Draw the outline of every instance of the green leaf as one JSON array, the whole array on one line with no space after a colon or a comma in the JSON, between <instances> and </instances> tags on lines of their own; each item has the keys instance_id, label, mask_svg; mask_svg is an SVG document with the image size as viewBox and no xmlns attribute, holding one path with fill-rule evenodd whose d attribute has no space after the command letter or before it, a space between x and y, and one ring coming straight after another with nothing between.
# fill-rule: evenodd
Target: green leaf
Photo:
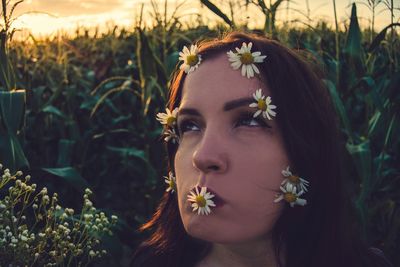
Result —
<instances>
[{"instance_id":1,"label":"green leaf","mask_svg":"<svg viewBox=\"0 0 400 267\"><path fill-rule=\"evenodd\" d=\"M65 118L65 116L63 112L56 107L51 105L48 105L42 109L42 112L47 113L53 114L62 118Z\"/></svg>"},{"instance_id":2,"label":"green leaf","mask_svg":"<svg viewBox=\"0 0 400 267\"><path fill-rule=\"evenodd\" d=\"M361 44L362 38L357 16L356 4L353 3L352 7L350 23L344 51L348 58L349 64L354 70L358 77L362 76L364 72L365 67L363 63L364 59L363 49ZM349 71L348 69L344 71Z\"/></svg>"},{"instance_id":3,"label":"green leaf","mask_svg":"<svg viewBox=\"0 0 400 267\"><path fill-rule=\"evenodd\" d=\"M398 113L394 113L391 119L388 129L387 129L384 143L384 147L390 146L388 147L395 147L396 145L396 141L397 143L399 142L400 130L400 117Z\"/></svg>"},{"instance_id":4,"label":"green leaf","mask_svg":"<svg viewBox=\"0 0 400 267\"><path fill-rule=\"evenodd\" d=\"M147 159L144 151L139 149L133 148L126 148L110 146L106 146L107 149L118 154L122 157L135 157L142 160L146 162L148 161Z\"/></svg>"},{"instance_id":5,"label":"green leaf","mask_svg":"<svg viewBox=\"0 0 400 267\"><path fill-rule=\"evenodd\" d=\"M353 133L349 118L348 119L347 113L344 106L342 101L337 92L336 87L332 82L328 80L324 80L325 84L326 84L333 101L335 108L337 111L339 115L347 133L351 140L352 138L353 140Z\"/></svg>"},{"instance_id":6,"label":"green leaf","mask_svg":"<svg viewBox=\"0 0 400 267\"><path fill-rule=\"evenodd\" d=\"M18 91L14 91L8 92L0 91L0 161L12 171L16 171L18 169L29 165L22 148L18 139L18 133L22 128L24 123L25 107L25 92L23 89Z\"/></svg>"},{"instance_id":7,"label":"green leaf","mask_svg":"<svg viewBox=\"0 0 400 267\"><path fill-rule=\"evenodd\" d=\"M364 200L372 190L371 186L372 184L371 177L372 179L372 164L370 144L370 140L366 140L361 143L356 145L349 143L346 144L346 147L352 158L356 168L358 175L362 180L362 187L361 191L360 198Z\"/></svg>"},{"instance_id":8,"label":"green leaf","mask_svg":"<svg viewBox=\"0 0 400 267\"><path fill-rule=\"evenodd\" d=\"M71 162L74 145L75 145L76 141L73 140L61 139L58 144L58 155L57 166L60 167L66 167L71 165Z\"/></svg>"},{"instance_id":9,"label":"green leaf","mask_svg":"<svg viewBox=\"0 0 400 267\"><path fill-rule=\"evenodd\" d=\"M166 73L168 77L170 76L173 71L174 71L178 61L179 57L179 53L180 52L176 51L167 56L166 61Z\"/></svg>"},{"instance_id":10,"label":"green leaf","mask_svg":"<svg viewBox=\"0 0 400 267\"><path fill-rule=\"evenodd\" d=\"M211 2L207 0L201 0L201 3L205 5L208 8L214 13L222 19L232 28L234 28L235 27L233 23L228 17L228 16L221 11L216 5Z\"/></svg>"},{"instance_id":11,"label":"green leaf","mask_svg":"<svg viewBox=\"0 0 400 267\"><path fill-rule=\"evenodd\" d=\"M383 40L384 40L388 29L396 26L400 26L400 23L394 23L387 26L375 37L370 46L368 49L368 52L371 52L378 47Z\"/></svg>"},{"instance_id":12,"label":"green leaf","mask_svg":"<svg viewBox=\"0 0 400 267\"><path fill-rule=\"evenodd\" d=\"M1 163L8 168L13 172L17 171L24 167L29 167L29 163L25 156L24 152L21 146L17 137L13 134L6 132L0 132L0 163Z\"/></svg>"},{"instance_id":13,"label":"green leaf","mask_svg":"<svg viewBox=\"0 0 400 267\"><path fill-rule=\"evenodd\" d=\"M79 191L83 191L87 188L89 188L89 184L88 183L79 173L74 167L64 167L60 168L41 168L45 171L61 178L71 185L76 189Z\"/></svg>"},{"instance_id":14,"label":"green leaf","mask_svg":"<svg viewBox=\"0 0 400 267\"><path fill-rule=\"evenodd\" d=\"M358 176L361 178L362 182L361 187L361 191L355 203L358 214L361 221L364 236L366 236L368 227L367 210L366 201L372 189L373 182L372 179L372 165L371 152L369 140L366 140L360 144L354 145L350 143L346 144L346 148L352 157Z\"/></svg>"},{"instance_id":15,"label":"green leaf","mask_svg":"<svg viewBox=\"0 0 400 267\"><path fill-rule=\"evenodd\" d=\"M375 82L373 78L369 76L368 76L361 78L361 84L368 88L369 90L369 95L378 109L382 112L384 109L384 105L381 97L377 91L376 87L377 87Z\"/></svg>"},{"instance_id":16,"label":"green leaf","mask_svg":"<svg viewBox=\"0 0 400 267\"><path fill-rule=\"evenodd\" d=\"M17 134L17 131L21 130L24 123L25 107L25 97L26 95L25 90L14 91L8 92L0 91L0 128L13 134Z\"/></svg>"},{"instance_id":17,"label":"green leaf","mask_svg":"<svg viewBox=\"0 0 400 267\"><path fill-rule=\"evenodd\" d=\"M360 54L362 50L361 43L361 33L358 21L356 4L354 3L353 2L352 6L350 22L345 48L345 52L351 56L352 57L356 58L360 58Z\"/></svg>"}]
</instances>

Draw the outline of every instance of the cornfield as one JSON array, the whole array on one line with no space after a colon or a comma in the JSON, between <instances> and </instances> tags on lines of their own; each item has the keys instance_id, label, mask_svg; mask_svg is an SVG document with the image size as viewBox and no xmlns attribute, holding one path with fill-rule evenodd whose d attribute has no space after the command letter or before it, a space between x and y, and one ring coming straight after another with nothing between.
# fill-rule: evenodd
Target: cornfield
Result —
<instances>
[{"instance_id":1,"label":"cornfield","mask_svg":"<svg viewBox=\"0 0 400 267\"><path fill-rule=\"evenodd\" d=\"M326 72L325 82L339 114L346 153L343 160L347 163L346 182L363 236L370 244L382 249L395 266L400 266L400 190L400 52L399 23L394 21L378 32L359 28L356 4L351 7L351 15L344 29L337 26L332 28L322 21L303 27L275 24L275 15L282 0L268 7L263 1L242 1L249 5L256 5L265 15L265 27L258 29L249 29L234 22L234 13L230 16L222 12L214 2L200 1L223 21L212 27L203 24L185 25L176 14L168 16L157 5L153 6L153 27L144 27L140 18L131 29L115 27L103 33L78 27L75 34L37 39L33 36L20 40L5 38L9 30L4 27L1 33L1 70L13 72L14 85L4 79L0 80L0 91L26 89L25 123L14 136L3 131L4 125L0 124L0 161L14 171L21 169L30 174L38 185L46 186L50 192L58 192L61 202L75 208L82 202L74 196L81 195L87 187L91 188L96 205L106 213L118 214L119 219L112 236L106 237L102 244L110 255L96 263L100 266L123 266L127 264L130 254L145 236L135 230L150 218L165 188L163 177L166 173L166 157L161 139L162 129L154 115L165 107L168 81L178 62L178 53L183 47L197 40L219 36L225 31L233 29L255 30L280 41L293 49L307 50ZM0 122L4 124L5 114L0 111ZM21 150L12 149L17 142Z\"/></svg>"}]
</instances>

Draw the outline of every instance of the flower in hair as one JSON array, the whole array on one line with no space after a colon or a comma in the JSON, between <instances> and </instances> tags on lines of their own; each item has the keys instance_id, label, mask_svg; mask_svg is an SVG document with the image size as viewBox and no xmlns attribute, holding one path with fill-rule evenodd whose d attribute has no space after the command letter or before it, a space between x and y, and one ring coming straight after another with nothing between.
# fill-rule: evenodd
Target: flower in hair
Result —
<instances>
[{"instance_id":1,"label":"flower in hair","mask_svg":"<svg viewBox=\"0 0 400 267\"><path fill-rule=\"evenodd\" d=\"M248 107L258 108L258 109L254 114L253 116L254 118L261 114L264 118L268 118L268 120L272 120L271 116L276 116L276 112L272 110L276 108L276 106L271 104L272 101L270 96L266 97L262 94L262 90L261 88L256 91L256 93L253 93L253 97L256 101L256 103L251 103Z\"/></svg>"},{"instance_id":2,"label":"flower in hair","mask_svg":"<svg viewBox=\"0 0 400 267\"><path fill-rule=\"evenodd\" d=\"M170 192L172 193L176 191L176 179L172 172L171 173L170 171L168 176L164 176L165 180L165 182L168 186L166 190L166 192Z\"/></svg>"},{"instance_id":3,"label":"flower in hair","mask_svg":"<svg viewBox=\"0 0 400 267\"><path fill-rule=\"evenodd\" d=\"M309 186L309 182L306 180L296 175L293 175L291 171L288 169L290 168L289 166L285 169L287 170L282 170L282 175L287 178L285 178L281 185L285 187L287 184L291 184L297 188L297 190L307 192L307 187Z\"/></svg>"},{"instance_id":4,"label":"flower in hair","mask_svg":"<svg viewBox=\"0 0 400 267\"><path fill-rule=\"evenodd\" d=\"M179 143L179 137L176 132L175 128L170 128L172 129L168 129L163 132L164 137L164 141L167 142L171 141L171 142L175 144L175 143Z\"/></svg>"},{"instance_id":5,"label":"flower in hair","mask_svg":"<svg viewBox=\"0 0 400 267\"><path fill-rule=\"evenodd\" d=\"M240 49L236 47L236 53L231 51L227 52L228 57L230 62L233 69L236 70L242 67L241 72L242 76L247 76L247 78L254 77L254 73L260 74L258 67L253 63L262 63L266 56L261 54L259 51L255 52L251 52L252 42L249 42L247 45L244 41Z\"/></svg>"},{"instance_id":6,"label":"flower in hair","mask_svg":"<svg viewBox=\"0 0 400 267\"><path fill-rule=\"evenodd\" d=\"M296 186L294 186L291 184L287 184L285 188L281 186L280 188L282 192L282 193L278 195L278 196L274 201L275 203L280 201L283 200L284 200L289 203L292 208L295 205L305 206L307 203L308 202L304 199L300 198L301 195L304 194L304 191L297 192Z\"/></svg>"},{"instance_id":7,"label":"flower in hair","mask_svg":"<svg viewBox=\"0 0 400 267\"><path fill-rule=\"evenodd\" d=\"M191 202L192 211L195 212L197 211L198 215L207 215L211 213L211 211L210 207L215 207L215 202L211 199L215 196L209 192L207 192L207 187L201 187L201 191L199 193L199 187L195 186L194 190L191 190L189 195L188 196L188 201Z\"/></svg>"},{"instance_id":8,"label":"flower in hair","mask_svg":"<svg viewBox=\"0 0 400 267\"><path fill-rule=\"evenodd\" d=\"M191 45L190 50L189 50L185 45L183 49L179 54L179 60L184 62L183 63L180 67L180 69L186 71L184 72L188 74L192 72L196 69L197 69L199 65L201 62L201 55L198 54L198 49L197 45Z\"/></svg>"},{"instance_id":9,"label":"flower in hair","mask_svg":"<svg viewBox=\"0 0 400 267\"><path fill-rule=\"evenodd\" d=\"M177 115L179 108L175 108L172 112L167 108L166 109L166 113L157 113L157 120L162 124L171 127L176 124Z\"/></svg>"}]
</instances>

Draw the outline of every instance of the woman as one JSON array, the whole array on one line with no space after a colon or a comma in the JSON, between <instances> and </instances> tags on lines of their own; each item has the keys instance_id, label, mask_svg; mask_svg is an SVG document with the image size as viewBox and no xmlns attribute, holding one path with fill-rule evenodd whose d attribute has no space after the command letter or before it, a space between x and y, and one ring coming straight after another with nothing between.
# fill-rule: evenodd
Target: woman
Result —
<instances>
[{"instance_id":1,"label":"woman","mask_svg":"<svg viewBox=\"0 0 400 267\"><path fill-rule=\"evenodd\" d=\"M171 174L165 179L169 186L153 218L143 226L141 230L153 229L153 234L136 251L132 266L282 266L286 267L355 266L384 266L384 259L366 248L353 233L347 211L341 181L340 152L337 122L328 94L320 78L300 56L276 42L254 34L230 33L222 39L204 42L180 53L180 58L183 62L171 82L167 114L158 114L158 119L164 126Z\"/></svg>"}]
</instances>

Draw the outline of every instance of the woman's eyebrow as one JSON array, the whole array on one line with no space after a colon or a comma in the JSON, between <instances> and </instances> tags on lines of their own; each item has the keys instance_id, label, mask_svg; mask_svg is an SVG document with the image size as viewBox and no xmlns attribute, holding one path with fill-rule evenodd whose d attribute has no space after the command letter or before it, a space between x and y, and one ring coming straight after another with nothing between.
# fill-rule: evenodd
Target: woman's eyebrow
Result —
<instances>
[{"instance_id":1,"label":"woman's eyebrow","mask_svg":"<svg viewBox=\"0 0 400 267\"><path fill-rule=\"evenodd\" d=\"M225 103L223 109L225 111L229 111L236 108L246 105L247 106L255 101L254 100L253 98L239 98Z\"/></svg>"},{"instance_id":2,"label":"woman's eyebrow","mask_svg":"<svg viewBox=\"0 0 400 267\"><path fill-rule=\"evenodd\" d=\"M198 110L197 110L193 108L180 108L178 114L179 115L188 115L201 116L201 115Z\"/></svg>"},{"instance_id":3,"label":"woman's eyebrow","mask_svg":"<svg viewBox=\"0 0 400 267\"><path fill-rule=\"evenodd\" d=\"M225 103L223 107L223 111L229 111L236 108L243 106L247 106L255 101L254 100L253 98L240 98L238 99L232 100ZM192 108L180 108L178 114L181 115L188 115L201 116L200 112L196 109Z\"/></svg>"}]
</instances>

